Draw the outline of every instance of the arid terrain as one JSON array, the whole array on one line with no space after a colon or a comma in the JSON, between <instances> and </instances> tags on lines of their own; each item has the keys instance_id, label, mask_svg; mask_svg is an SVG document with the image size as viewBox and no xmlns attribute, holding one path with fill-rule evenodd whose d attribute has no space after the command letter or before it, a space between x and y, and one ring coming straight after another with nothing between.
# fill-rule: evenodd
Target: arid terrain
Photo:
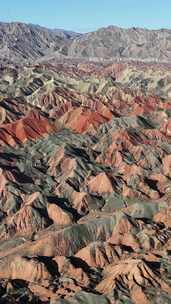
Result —
<instances>
[{"instance_id":1,"label":"arid terrain","mask_svg":"<svg viewBox=\"0 0 171 304\"><path fill-rule=\"evenodd\" d=\"M56 58L76 58L80 60L102 61L106 60L110 61L114 60L120 61L135 60L147 62L162 62L167 63L171 62L171 29L150 30L136 27L126 29L115 26L105 27L93 32L82 34L56 29L49 29L36 25L20 23L21 22L5 23L0 23L0 62L2 61L18 63L25 62L32 62L38 59L46 56L46 59L53 59L53 63Z\"/></svg>"},{"instance_id":2,"label":"arid terrain","mask_svg":"<svg viewBox=\"0 0 171 304\"><path fill-rule=\"evenodd\" d=\"M154 33L164 49L152 39L146 47L138 46L141 50L139 54L131 43L132 49L127 48L127 62L115 60L108 62L101 60L93 61L94 53L83 59L73 54L83 52L86 48L93 49L91 43L95 44L99 58L106 58L92 33L82 35L70 32L55 30L50 34L48 30L33 26L21 25L1 24L2 47L0 51L1 64L0 69L0 304L24 303L39 304L171 304L171 63L170 30L158 31ZM53 49L51 53L45 49L45 41L58 49L69 52L60 58L59 52ZM135 29L122 30L123 42L128 43L125 36L132 40ZM148 30L140 30L142 37L138 39L139 43L152 36L143 34ZM95 33L103 42L103 29ZM111 51L107 42L108 57L112 59ZM115 27L109 27L106 31L116 31ZM14 49L14 36L17 44ZM23 46L23 38L27 46ZM152 61L157 57L157 63Z\"/></svg>"}]
</instances>

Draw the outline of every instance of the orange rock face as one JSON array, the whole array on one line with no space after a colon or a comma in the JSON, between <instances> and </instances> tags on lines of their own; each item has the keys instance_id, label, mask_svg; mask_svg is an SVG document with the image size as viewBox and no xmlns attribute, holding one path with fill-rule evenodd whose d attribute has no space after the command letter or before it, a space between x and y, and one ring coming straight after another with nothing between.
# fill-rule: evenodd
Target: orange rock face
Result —
<instances>
[{"instance_id":1,"label":"orange rock face","mask_svg":"<svg viewBox=\"0 0 171 304\"><path fill-rule=\"evenodd\" d=\"M55 224L60 225L70 225L72 224L72 220L71 215L68 214L64 211L58 206L55 204L49 204L47 209L49 217Z\"/></svg>"},{"instance_id":2,"label":"orange rock face","mask_svg":"<svg viewBox=\"0 0 171 304\"><path fill-rule=\"evenodd\" d=\"M68 128L70 128L75 131L79 133L82 133L88 130L91 126L97 130L97 129L99 125L108 121L112 118L112 115L107 113L107 116L103 116L103 114L97 112L93 112L89 110L84 110L81 108L79 108L75 110L72 110L64 115L60 120L60 122L66 126Z\"/></svg>"},{"instance_id":3,"label":"orange rock face","mask_svg":"<svg viewBox=\"0 0 171 304\"><path fill-rule=\"evenodd\" d=\"M149 303L149 302L143 291L143 289L148 287L149 281L149 277L153 282L154 280L154 284L159 284L164 290L168 288L169 288L169 286L160 280L150 268L146 263L145 261L128 259L127 261L124 261L117 265L112 266L107 268L105 272L106 272L106 278L97 286L97 290L101 292L108 292L114 288L119 282L121 283L130 290L134 302L138 304L141 299L141 303Z\"/></svg>"},{"instance_id":4,"label":"orange rock face","mask_svg":"<svg viewBox=\"0 0 171 304\"><path fill-rule=\"evenodd\" d=\"M154 219L156 222L165 224L167 226L170 228L171 228L171 209L170 207L168 208L164 209L166 208L164 208L156 214L155 213Z\"/></svg>"},{"instance_id":5,"label":"orange rock face","mask_svg":"<svg viewBox=\"0 0 171 304\"><path fill-rule=\"evenodd\" d=\"M92 243L86 247L80 250L75 256L81 259L87 263L90 267L98 267L103 268L111 263L115 262L116 264L119 260L119 248L115 247L110 244L106 242L107 243L100 242L96 242L98 243ZM92 255L92 251L94 250L94 255Z\"/></svg>"},{"instance_id":6,"label":"orange rock face","mask_svg":"<svg viewBox=\"0 0 171 304\"><path fill-rule=\"evenodd\" d=\"M24 280L30 282L37 282L37 283L41 282L42 284L49 281L51 277L51 276L46 267L43 263L39 262L35 259L30 259L25 257L17 256L11 260L7 261L9 262L4 264L6 265L1 265L0 277L2 278L15 280L16 279ZM8 263L8 268L7 266Z\"/></svg>"},{"instance_id":7,"label":"orange rock face","mask_svg":"<svg viewBox=\"0 0 171 304\"><path fill-rule=\"evenodd\" d=\"M90 192L91 194L91 192L99 194L111 193L113 192L112 183L110 180L110 179L105 173L101 173L94 177L90 177L87 183L87 186Z\"/></svg>"}]
</instances>

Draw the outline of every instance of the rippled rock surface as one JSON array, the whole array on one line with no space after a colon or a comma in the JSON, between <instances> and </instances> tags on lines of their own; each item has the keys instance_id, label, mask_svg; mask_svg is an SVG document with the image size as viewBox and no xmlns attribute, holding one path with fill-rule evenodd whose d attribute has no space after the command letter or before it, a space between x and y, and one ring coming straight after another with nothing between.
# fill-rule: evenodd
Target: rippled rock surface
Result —
<instances>
[{"instance_id":1,"label":"rippled rock surface","mask_svg":"<svg viewBox=\"0 0 171 304\"><path fill-rule=\"evenodd\" d=\"M48 62L34 65L19 67L13 65L1 67L0 82L0 298L0 303L36 303L65 304L90 303L94 304L149 303L170 303L171 297L171 167L171 74L168 66L163 65L129 64L101 64L65 61L62 65L58 63L51 64Z\"/></svg>"}]
</instances>

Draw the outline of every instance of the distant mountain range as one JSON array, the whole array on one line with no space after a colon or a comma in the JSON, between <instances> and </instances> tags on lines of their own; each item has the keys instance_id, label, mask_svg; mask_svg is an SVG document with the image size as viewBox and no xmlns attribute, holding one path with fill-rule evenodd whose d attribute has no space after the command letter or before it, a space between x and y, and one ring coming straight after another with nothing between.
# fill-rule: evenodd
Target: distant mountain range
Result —
<instances>
[{"instance_id":1,"label":"distant mountain range","mask_svg":"<svg viewBox=\"0 0 171 304\"><path fill-rule=\"evenodd\" d=\"M57 29L49 29L36 25L15 22L11 23L0 23L0 61L20 63L24 61L28 62L38 60L41 58L48 60L49 58L54 59L60 56L96 61L109 60L113 59L118 60L133 60L148 61L171 62L171 29L149 30L148 29L136 28L125 29L114 26L110 26L106 28L102 28L96 31L84 34L74 33L74 32Z\"/></svg>"}]
</instances>

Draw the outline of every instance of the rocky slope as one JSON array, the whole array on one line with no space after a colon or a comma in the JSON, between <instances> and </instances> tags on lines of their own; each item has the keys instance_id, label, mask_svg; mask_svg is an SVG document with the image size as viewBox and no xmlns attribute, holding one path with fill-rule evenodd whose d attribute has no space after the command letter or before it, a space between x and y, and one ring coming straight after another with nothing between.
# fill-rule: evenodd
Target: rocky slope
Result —
<instances>
[{"instance_id":1,"label":"rocky slope","mask_svg":"<svg viewBox=\"0 0 171 304\"><path fill-rule=\"evenodd\" d=\"M32 61L52 52L58 51L63 53L68 43L68 41L74 37L78 37L76 33L59 30L52 30L41 27L37 25L27 24L16 22L13 23L0 23L0 58L2 62L5 60L8 62L12 62L19 63L22 61Z\"/></svg>"},{"instance_id":2,"label":"rocky slope","mask_svg":"<svg viewBox=\"0 0 171 304\"><path fill-rule=\"evenodd\" d=\"M53 65L48 62L31 66L17 67L13 65L1 67L0 80L0 287L1 303L38 303L63 304L90 303L94 304L149 303L171 303L171 176L170 172L171 164L171 75L169 65L123 64L105 64L66 62Z\"/></svg>"},{"instance_id":3,"label":"rocky slope","mask_svg":"<svg viewBox=\"0 0 171 304\"><path fill-rule=\"evenodd\" d=\"M146 29L136 28L125 29L113 26L108 26L110 27L100 29L97 31L90 33L84 35L75 39L72 43L69 49L69 55L72 56L82 57L96 59L107 59L111 60L112 58L120 60L127 59L137 60L152 61L171 61L171 30L162 29L160 30L151 30Z\"/></svg>"},{"instance_id":4,"label":"rocky slope","mask_svg":"<svg viewBox=\"0 0 171 304\"><path fill-rule=\"evenodd\" d=\"M35 62L35 60L43 57L56 59L67 58L76 58L80 60L102 61L107 60L111 61L114 60L135 60L149 62L171 62L171 30L169 29L152 30L137 28L124 29L114 26L110 26L106 28L102 28L94 32L87 33L82 35L68 31L62 30L52 30L34 25L19 23L0 23L0 55L1 61L20 63L24 61L28 62L29 61Z\"/></svg>"}]
</instances>

